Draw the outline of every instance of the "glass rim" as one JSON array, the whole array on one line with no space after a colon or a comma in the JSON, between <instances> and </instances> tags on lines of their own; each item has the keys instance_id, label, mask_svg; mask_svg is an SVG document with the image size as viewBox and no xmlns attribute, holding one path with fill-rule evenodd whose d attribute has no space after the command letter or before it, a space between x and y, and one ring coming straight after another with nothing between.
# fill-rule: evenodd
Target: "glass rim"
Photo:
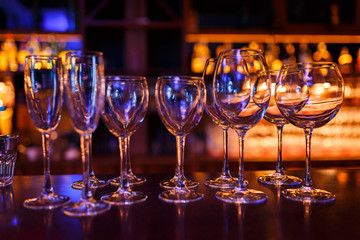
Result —
<instances>
[{"instance_id":1,"label":"glass rim","mask_svg":"<svg viewBox=\"0 0 360 240\"><path fill-rule=\"evenodd\" d=\"M255 56L264 55L264 50L260 49L255 49L244 47L242 48L238 48L228 49L221 52L220 51L219 57L224 57L224 55L227 56L237 51L240 51L241 56L244 57ZM255 53L256 54L242 54L243 51L249 52L251 51Z\"/></svg>"},{"instance_id":2,"label":"glass rim","mask_svg":"<svg viewBox=\"0 0 360 240\"><path fill-rule=\"evenodd\" d=\"M106 81L138 81L144 82L143 81L147 79L146 78L145 76L131 75L113 75L109 74L111 75L105 75L104 77Z\"/></svg>"},{"instance_id":3,"label":"glass rim","mask_svg":"<svg viewBox=\"0 0 360 240\"><path fill-rule=\"evenodd\" d=\"M216 62L217 61L219 57L211 57L206 60L208 62Z\"/></svg>"},{"instance_id":4,"label":"glass rim","mask_svg":"<svg viewBox=\"0 0 360 240\"><path fill-rule=\"evenodd\" d=\"M309 69L313 68L315 69L322 68L328 66L336 68L339 66L334 62L329 62L325 61L323 62L304 62L284 64L282 67L282 69L290 69L294 68L303 69Z\"/></svg>"},{"instance_id":5,"label":"glass rim","mask_svg":"<svg viewBox=\"0 0 360 240\"><path fill-rule=\"evenodd\" d=\"M30 54L32 55L27 55L25 58L25 60L33 58L36 59L52 60L61 60L61 57L53 55L46 55L34 54Z\"/></svg>"},{"instance_id":6,"label":"glass rim","mask_svg":"<svg viewBox=\"0 0 360 240\"><path fill-rule=\"evenodd\" d=\"M103 56L103 52L94 50L70 50L66 51L65 55L66 57L69 56L81 55L84 56Z\"/></svg>"},{"instance_id":7,"label":"glass rim","mask_svg":"<svg viewBox=\"0 0 360 240\"><path fill-rule=\"evenodd\" d=\"M190 81L201 80L204 78L201 76L196 76L180 75L170 75L166 76L160 76L156 79L161 80L169 80L186 81Z\"/></svg>"}]
</instances>

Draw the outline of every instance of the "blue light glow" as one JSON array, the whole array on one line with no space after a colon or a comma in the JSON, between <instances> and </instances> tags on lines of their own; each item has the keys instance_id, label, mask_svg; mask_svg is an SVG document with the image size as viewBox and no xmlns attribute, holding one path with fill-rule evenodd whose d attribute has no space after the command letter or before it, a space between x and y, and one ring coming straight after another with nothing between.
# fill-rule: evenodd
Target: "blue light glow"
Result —
<instances>
[{"instance_id":1,"label":"blue light glow","mask_svg":"<svg viewBox=\"0 0 360 240\"><path fill-rule=\"evenodd\" d=\"M61 9L44 9L42 12L43 21L42 24L42 28L47 31L53 31L64 32L69 30L69 22L68 17L65 10Z\"/></svg>"}]
</instances>

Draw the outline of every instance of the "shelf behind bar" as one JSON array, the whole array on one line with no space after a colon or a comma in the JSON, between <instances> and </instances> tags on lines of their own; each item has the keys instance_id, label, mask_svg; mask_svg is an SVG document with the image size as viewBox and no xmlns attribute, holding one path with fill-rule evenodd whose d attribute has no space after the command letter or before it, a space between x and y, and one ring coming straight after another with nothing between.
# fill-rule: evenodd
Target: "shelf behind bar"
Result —
<instances>
[{"instance_id":1,"label":"shelf behind bar","mask_svg":"<svg viewBox=\"0 0 360 240\"><path fill-rule=\"evenodd\" d=\"M50 33L52 32L46 33L13 33L10 31L7 33L0 33L0 41L3 41L7 39L10 33L15 42L16 41L25 42L29 40L31 35L36 35L38 41L42 42L46 42L51 40L50 37L55 37L56 41L59 42L82 42L83 39L81 35L79 34L56 33Z\"/></svg>"},{"instance_id":2,"label":"shelf behind bar","mask_svg":"<svg viewBox=\"0 0 360 240\"><path fill-rule=\"evenodd\" d=\"M320 42L333 43L340 43L355 44L360 43L360 35L330 35L295 34L216 34L190 33L185 35L186 41L190 43L195 42L220 42L218 43L226 42L230 42L245 43L253 41L261 42L266 43L278 42L305 43L316 43Z\"/></svg>"},{"instance_id":3,"label":"shelf behind bar","mask_svg":"<svg viewBox=\"0 0 360 240\"><path fill-rule=\"evenodd\" d=\"M98 27L107 27L135 29L181 29L182 27L182 21L180 20L164 21L150 21L144 18L145 19L139 19L135 21L119 20L98 20L90 19L86 19L86 22L87 26Z\"/></svg>"}]
</instances>

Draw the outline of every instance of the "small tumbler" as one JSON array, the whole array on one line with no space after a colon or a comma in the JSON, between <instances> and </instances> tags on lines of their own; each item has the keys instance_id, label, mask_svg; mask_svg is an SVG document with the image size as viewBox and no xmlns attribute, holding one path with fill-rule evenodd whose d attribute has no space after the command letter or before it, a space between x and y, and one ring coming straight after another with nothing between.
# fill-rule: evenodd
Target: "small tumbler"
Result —
<instances>
[{"instance_id":1,"label":"small tumbler","mask_svg":"<svg viewBox=\"0 0 360 240\"><path fill-rule=\"evenodd\" d=\"M15 135L0 135L0 187L3 187L12 184L14 171L15 163L17 156L18 142L19 136Z\"/></svg>"}]
</instances>

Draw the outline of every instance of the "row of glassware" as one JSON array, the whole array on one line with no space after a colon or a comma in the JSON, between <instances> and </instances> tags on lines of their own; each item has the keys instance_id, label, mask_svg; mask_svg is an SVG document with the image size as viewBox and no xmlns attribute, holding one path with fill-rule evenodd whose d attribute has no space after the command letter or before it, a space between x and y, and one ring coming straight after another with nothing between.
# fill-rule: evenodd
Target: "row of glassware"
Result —
<instances>
[{"instance_id":1,"label":"row of glassware","mask_svg":"<svg viewBox=\"0 0 360 240\"><path fill-rule=\"evenodd\" d=\"M216 124L223 128L224 156L222 173L218 178L205 180L204 184L209 187L219 189L215 197L226 202L246 204L264 202L267 198L265 193L247 188L247 182L244 178L244 140L246 132L253 127L265 116L266 120L276 125L279 137L277 166L274 174L260 177L258 182L280 186L303 186L282 190L282 196L292 200L307 202L328 202L336 199L333 194L323 190L315 189L312 185L310 170L310 142L313 129L324 125L334 117L342 104L344 93L344 82L335 63L302 63L285 65L279 70L268 70L262 50L244 49L230 49L221 53L218 58L212 58L208 60L202 77L182 76L164 76L157 79L155 93L156 108L165 127L176 137L177 151L177 164L174 177L159 184L166 190L158 195L161 200L173 203L185 203L203 199L203 194L197 190L199 183L184 177L184 150L186 137L198 124L205 110ZM148 88L145 76L105 76L102 52L80 51L70 51L66 54L64 67L59 57L30 55L26 58L24 74L25 94L29 112L36 127L42 134L45 181L41 195L36 198L25 200L24 206L33 209L50 209L62 206L63 212L70 216L85 216L98 214L109 210L111 204L125 205L144 201L148 198L146 194L132 189L132 185L145 182L144 178L136 177L131 171L128 153L129 138L136 130L145 117L149 99ZM50 172L50 158L48 150L50 134L58 125L61 115L63 95L76 132L80 134L83 171L83 180L72 184L72 188L83 189L79 202L71 203L69 197L55 194L51 185ZM91 135L96 128L101 116L109 131L119 139L120 157L120 176L107 182L98 180L90 167L91 149ZM305 130L307 149L306 172L304 181L294 176L289 176L284 173L281 155L282 131L283 125L290 123ZM227 156L227 132L230 127L238 134L240 151L238 179L230 175ZM94 199L91 190L109 184L119 186L116 192L101 197L100 202Z\"/></svg>"}]
</instances>

